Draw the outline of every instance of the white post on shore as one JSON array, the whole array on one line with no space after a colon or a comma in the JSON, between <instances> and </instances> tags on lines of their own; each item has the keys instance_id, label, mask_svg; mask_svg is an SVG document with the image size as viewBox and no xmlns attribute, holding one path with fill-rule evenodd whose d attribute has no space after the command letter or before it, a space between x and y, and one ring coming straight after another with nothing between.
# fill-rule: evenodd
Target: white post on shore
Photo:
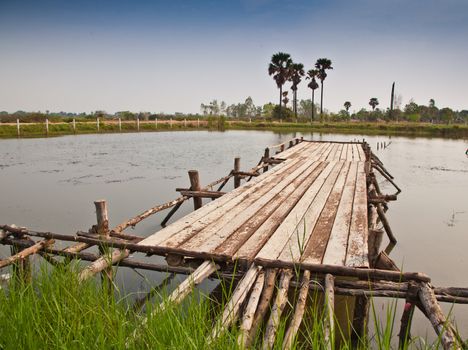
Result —
<instances>
[{"instance_id":1,"label":"white post on shore","mask_svg":"<svg viewBox=\"0 0 468 350\"><path fill-rule=\"evenodd\" d=\"M17 120L17 135L19 138L20 134L20 123L18 118Z\"/></svg>"},{"instance_id":2,"label":"white post on shore","mask_svg":"<svg viewBox=\"0 0 468 350\"><path fill-rule=\"evenodd\" d=\"M121 117L120 119L120 117L118 118L119 132L123 131L122 130Z\"/></svg>"},{"instance_id":3,"label":"white post on shore","mask_svg":"<svg viewBox=\"0 0 468 350\"><path fill-rule=\"evenodd\" d=\"M137 118L137 131L141 130L140 129L140 121L138 116Z\"/></svg>"},{"instance_id":4,"label":"white post on shore","mask_svg":"<svg viewBox=\"0 0 468 350\"><path fill-rule=\"evenodd\" d=\"M184 129L187 125L186 119L185 118L184 121Z\"/></svg>"},{"instance_id":5,"label":"white post on shore","mask_svg":"<svg viewBox=\"0 0 468 350\"><path fill-rule=\"evenodd\" d=\"M100 122L98 117L97 120L97 125L96 123L97 127L97 131L101 130L100 129Z\"/></svg>"},{"instance_id":6,"label":"white post on shore","mask_svg":"<svg viewBox=\"0 0 468 350\"><path fill-rule=\"evenodd\" d=\"M200 126L200 120L201 119L197 118L197 128L201 127Z\"/></svg>"},{"instance_id":7,"label":"white post on shore","mask_svg":"<svg viewBox=\"0 0 468 350\"><path fill-rule=\"evenodd\" d=\"M251 123L251 118L249 118L249 123Z\"/></svg>"},{"instance_id":8,"label":"white post on shore","mask_svg":"<svg viewBox=\"0 0 468 350\"><path fill-rule=\"evenodd\" d=\"M155 121L155 127L157 130L158 126L158 120L156 116Z\"/></svg>"},{"instance_id":9,"label":"white post on shore","mask_svg":"<svg viewBox=\"0 0 468 350\"><path fill-rule=\"evenodd\" d=\"M73 118L72 123L74 133L76 133L76 123L75 118Z\"/></svg>"},{"instance_id":10,"label":"white post on shore","mask_svg":"<svg viewBox=\"0 0 468 350\"><path fill-rule=\"evenodd\" d=\"M172 129L172 118L170 118L170 126Z\"/></svg>"},{"instance_id":11,"label":"white post on shore","mask_svg":"<svg viewBox=\"0 0 468 350\"><path fill-rule=\"evenodd\" d=\"M49 122L47 118L46 118L45 122L46 128L46 135L50 134L49 133Z\"/></svg>"}]
</instances>

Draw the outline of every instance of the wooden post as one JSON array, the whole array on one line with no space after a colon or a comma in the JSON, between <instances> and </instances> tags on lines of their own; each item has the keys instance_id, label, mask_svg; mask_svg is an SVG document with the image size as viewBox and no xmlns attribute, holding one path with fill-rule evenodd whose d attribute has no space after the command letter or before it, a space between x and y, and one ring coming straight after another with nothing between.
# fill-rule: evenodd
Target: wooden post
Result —
<instances>
[{"instance_id":1,"label":"wooden post","mask_svg":"<svg viewBox=\"0 0 468 350\"><path fill-rule=\"evenodd\" d=\"M101 130L100 129L100 123L99 118L97 118L96 123L97 127L97 131Z\"/></svg>"},{"instance_id":2,"label":"wooden post","mask_svg":"<svg viewBox=\"0 0 468 350\"><path fill-rule=\"evenodd\" d=\"M240 157L236 157L234 160L234 188L238 188L239 187L241 182L241 178L239 174L238 173L240 170Z\"/></svg>"},{"instance_id":3,"label":"wooden post","mask_svg":"<svg viewBox=\"0 0 468 350\"><path fill-rule=\"evenodd\" d=\"M158 126L158 120L156 116L155 118L155 127L157 130Z\"/></svg>"},{"instance_id":4,"label":"wooden post","mask_svg":"<svg viewBox=\"0 0 468 350\"><path fill-rule=\"evenodd\" d=\"M76 121L74 117L72 123L74 133L76 133Z\"/></svg>"},{"instance_id":5,"label":"wooden post","mask_svg":"<svg viewBox=\"0 0 468 350\"><path fill-rule=\"evenodd\" d=\"M296 137L295 142L296 145L299 144L300 140L301 139L297 138Z\"/></svg>"},{"instance_id":6,"label":"wooden post","mask_svg":"<svg viewBox=\"0 0 468 350\"><path fill-rule=\"evenodd\" d=\"M138 117L137 118L137 131L141 130L140 129L140 121Z\"/></svg>"},{"instance_id":7,"label":"wooden post","mask_svg":"<svg viewBox=\"0 0 468 350\"><path fill-rule=\"evenodd\" d=\"M249 123L251 123L251 118L249 118Z\"/></svg>"},{"instance_id":8,"label":"wooden post","mask_svg":"<svg viewBox=\"0 0 468 350\"><path fill-rule=\"evenodd\" d=\"M96 210L97 226L97 234L103 238L110 238L109 225L108 217L107 204L105 200L99 200L94 202ZM102 274L102 281L108 282L108 286L110 290L110 288L112 281L112 266L108 267ZM109 249L101 245L99 248L100 255L109 256Z\"/></svg>"},{"instance_id":9,"label":"wooden post","mask_svg":"<svg viewBox=\"0 0 468 350\"><path fill-rule=\"evenodd\" d=\"M172 129L172 118L170 118L170 126Z\"/></svg>"},{"instance_id":10,"label":"wooden post","mask_svg":"<svg viewBox=\"0 0 468 350\"><path fill-rule=\"evenodd\" d=\"M184 128L188 127L187 126L187 123L185 118L184 120Z\"/></svg>"},{"instance_id":11,"label":"wooden post","mask_svg":"<svg viewBox=\"0 0 468 350\"><path fill-rule=\"evenodd\" d=\"M19 119L16 120L17 124L17 136L20 137L20 123Z\"/></svg>"},{"instance_id":12,"label":"wooden post","mask_svg":"<svg viewBox=\"0 0 468 350\"><path fill-rule=\"evenodd\" d=\"M197 128L201 127L200 126L200 120L201 119L197 118Z\"/></svg>"},{"instance_id":13,"label":"wooden post","mask_svg":"<svg viewBox=\"0 0 468 350\"><path fill-rule=\"evenodd\" d=\"M270 158L269 148L266 148L264 152L264 157L263 161L265 161ZM263 167L263 172L269 171L268 170L268 165L267 165Z\"/></svg>"},{"instance_id":14,"label":"wooden post","mask_svg":"<svg viewBox=\"0 0 468 350\"><path fill-rule=\"evenodd\" d=\"M197 170L189 170L189 172L188 172L191 185L191 190L194 191L200 191L201 187L200 185L199 174ZM202 202L202 198L198 197L193 197L194 205L194 210L196 210L202 207L203 203Z\"/></svg>"},{"instance_id":15,"label":"wooden post","mask_svg":"<svg viewBox=\"0 0 468 350\"><path fill-rule=\"evenodd\" d=\"M289 148L292 148L294 146L294 142L295 141L291 140L289 142Z\"/></svg>"},{"instance_id":16,"label":"wooden post","mask_svg":"<svg viewBox=\"0 0 468 350\"><path fill-rule=\"evenodd\" d=\"M285 143L281 144L280 148L280 152L283 152L285 149L285 144L283 144Z\"/></svg>"},{"instance_id":17,"label":"wooden post","mask_svg":"<svg viewBox=\"0 0 468 350\"><path fill-rule=\"evenodd\" d=\"M123 131L122 130L121 117L120 119L120 117L118 118L119 132Z\"/></svg>"},{"instance_id":18,"label":"wooden post","mask_svg":"<svg viewBox=\"0 0 468 350\"><path fill-rule=\"evenodd\" d=\"M330 274L325 274L325 302L326 312L325 317L326 321L325 325L324 336L327 349L333 349L334 347L334 303L334 277Z\"/></svg>"},{"instance_id":19,"label":"wooden post","mask_svg":"<svg viewBox=\"0 0 468 350\"><path fill-rule=\"evenodd\" d=\"M50 134L49 133L49 123L47 117L45 121L46 131L46 135Z\"/></svg>"},{"instance_id":20,"label":"wooden post","mask_svg":"<svg viewBox=\"0 0 468 350\"><path fill-rule=\"evenodd\" d=\"M31 278L31 265L29 256L14 263L12 270L13 276L14 276L20 281L26 283L30 282ZM12 245L10 251L11 249L11 255L14 256L20 253L23 249L21 248L17 245Z\"/></svg>"}]
</instances>

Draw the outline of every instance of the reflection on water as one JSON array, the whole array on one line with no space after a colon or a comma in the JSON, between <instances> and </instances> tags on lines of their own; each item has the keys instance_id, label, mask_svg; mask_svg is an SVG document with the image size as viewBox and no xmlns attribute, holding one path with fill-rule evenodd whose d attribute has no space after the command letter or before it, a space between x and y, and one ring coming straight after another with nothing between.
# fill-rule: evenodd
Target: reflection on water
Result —
<instances>
[{"instance_id":1,"label":"reflection on water","mask_svg":"<svg viewBox=\"0 0 468 350\"><path fill-rule=\"evenodd\" d=\"M108 200L111 224L115 225L148 208L176 197L175 187L188 187L187 169L198 169L203 185L225 175L232 169L234 156L240 156L243 170L256 165L266 146L276 144L302 134L276 134L272 132L242 131L216 132L177 132L126 134L84 135L45 139L0 140L0 223L14 223L36 229L68 233L87 229L95 222L93 200L104 198ZM377 142L389 142L389 138L381 136L318 134L303 134L306 139L337 140L347 141L365 138L403 190L397 201L391 203L388 218L399 243L392 252L393 259L407 271L423 271L432 277L434 285L468 286L468 255L466 251L468 244L468 159L465 155L467 141L453 140L392 137L390 147L376 149ZM126 289L131 292L147 288L147 282L134 272L119 276ZM147 220L135 228L135 233L146 236L158 230L163 214ZM468 308L458 304L453 312L460 325L468 325ZM417 312L415 333L423 335L428 324ZM394 189L387 182L381 181L383 192L393 193ZM193 209L189 203L182 206L179 217ZM150 280L161 279L160 274L143 272ZM451 305L443 305L447 313ZM399 312L404 305L398 305Z\"/></svg>"}]
</instances>

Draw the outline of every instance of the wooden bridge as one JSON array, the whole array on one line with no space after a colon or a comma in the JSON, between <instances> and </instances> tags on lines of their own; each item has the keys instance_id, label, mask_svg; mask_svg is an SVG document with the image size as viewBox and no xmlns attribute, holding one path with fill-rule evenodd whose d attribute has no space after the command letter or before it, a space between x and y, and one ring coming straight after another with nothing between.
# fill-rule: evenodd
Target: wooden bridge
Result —
<instances>
[{"instance_id":1,"label":"wooden bridge","mask_svg":"<svg viewBox=\"0 0 468 350\"><path fill-rule=\"evenodd\" d=\"M98 224L89 231L70 235L36 231L6 225L0 226L0 241L14 247L16 254L0 262L0 267L16 263L25 264L28 255L38 253L54 265L60 263L53 255L92 261L80 274L81 281L116 265L186 274L187 278L171 293L168 300L178 304L199 284L207 278L235 278L236 287L220 318L216 322L210 339L216 338L239 320L241 330L238 343L248 347L262 320L266 317L263 346L266 350L273 347L279 322L293 287L297 297L282 348L290 348L301 324L309 290L325 291L326 342L331 348L334 337L334 294L356 296L352 326L355 343L364 335L370 296L406 298L408 306L403 314L400 333L400 344L405 344L410 337L410 319L415 307L420 308L431 321L445 348L458 348L462 341L442 312L437 301L468 303L468 290L461 288L433 288L428 277L420 272L400 272L388 255L396 241L385 214L390 200L395 200L397 195L382 195L376 175L382 176L400 190L387 170L365 142L317 142L294 139L287 143L267 148L258 165L247 171L240 171L240 159L236 158L234 168L230 174L202 188L196 171L189 172L191 188L178 189L182 197L150 209L109 230L106 201L95 201ZM125 229L162 210L172 208L163 223L167 222L180 205L192 198L196 210L146 238L122 233ZM167 265L138 261L129 256L132 251L165 256ZM79 243L61 249L53 248L54 239ZM384 251L379 251L384 231L391 242ZM230 178L234 179L234 190L227 193L221 191ZM93 246L100 246L100 255L84 251ZM202 197L215 199L202 207ZM42 237L43 241L32 241L30 237ZM110 279L112 274L106 273L105 278Z\"/></svg>"}]
</instances>

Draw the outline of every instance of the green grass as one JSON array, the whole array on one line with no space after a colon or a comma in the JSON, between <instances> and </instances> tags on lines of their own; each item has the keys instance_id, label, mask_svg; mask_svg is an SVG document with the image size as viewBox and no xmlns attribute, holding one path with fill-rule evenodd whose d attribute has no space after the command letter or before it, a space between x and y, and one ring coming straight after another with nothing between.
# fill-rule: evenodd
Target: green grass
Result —
<instances>
[{"instance_id":1,"label":"green grass","mask_svg":"<svg viewBox=\"0 0 468 350\"><path fill-rule=\"evenodd\" d=\"M108 296L96 279L80 284L77 278L77 264L73 264L69 267L43 270L37 273L30 285L12 280L8 290L0 290L0 349L43 349L47 348L62 349L231 349L237 349L238 327L233 327L214 342L208 340L213 328L214 322L220 315L224 306L211 300L200 292L191 294L181 305L170 305L162 311L158 306L161 300L166 300L165 290L146 305L146 309L141 316L134 312L128 297L116 291L114 298ZM323 326L324 322L322 309L323 301L321 295L317 293L311 296L300 333L294 344L294 349L325 349ZM391 305L384 317L384 323L375 322L376 334L361 340L360 349L368 348L391 349L395 334L395 307ZM350 342L345 339L351 330L349 326L337 330L339 349L351 349ZM284 316L278 330L275 349L280 349L287 326ZM263 334L259 331L254 340L253 348L261 348ZM232 292L232 283L227 283L222 290L225 298ZM287 305L284 315L292 315L294 305ZM422 349L434 346L423 341L417 347ZM378 319L374 308L372 307L374 318ZM148 321L142 324L143 315Z\"/></svg>"}]
</instances>

